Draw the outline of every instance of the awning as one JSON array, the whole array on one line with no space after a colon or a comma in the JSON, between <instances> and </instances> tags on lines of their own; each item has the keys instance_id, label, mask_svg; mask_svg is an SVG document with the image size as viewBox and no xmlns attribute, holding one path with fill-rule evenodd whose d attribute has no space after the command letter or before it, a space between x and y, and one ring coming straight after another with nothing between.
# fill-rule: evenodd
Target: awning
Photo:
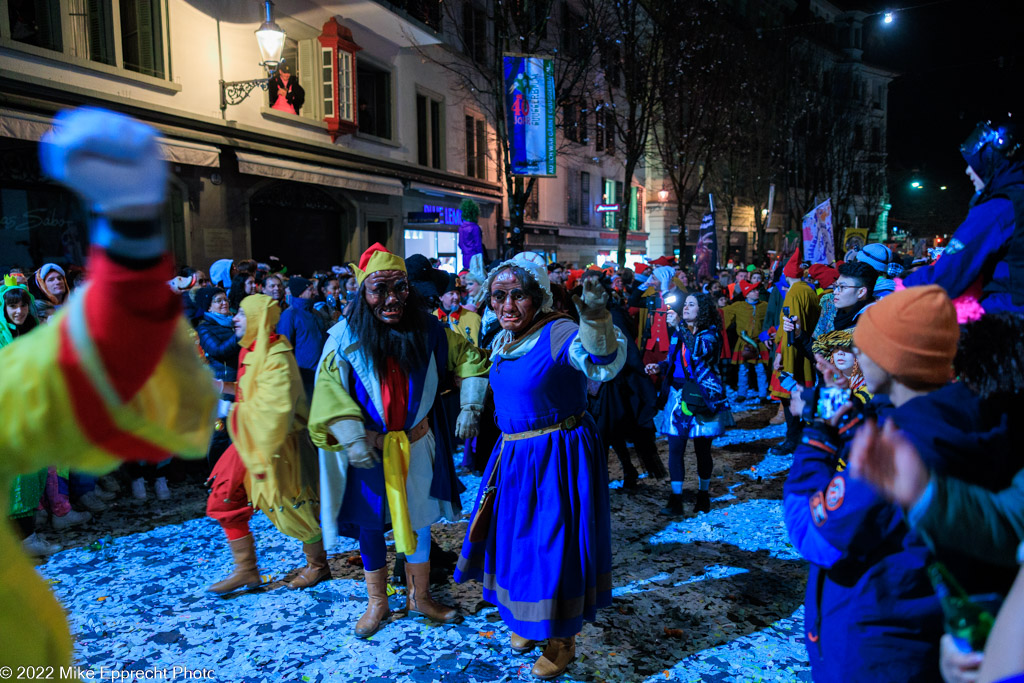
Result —
<instances>
[{"instance_id":1,"label":"awning","mask_svg":"<svg viewBox=\"0 0 1024 683\"><path fill-rule=\"evenodd\" d=\"M160 137L158 141L162 157L168 162L178 164L209 167L220 167L219 148L202 144ZM36 142L52 127L52 118L4 109L0 109L0 136Z\"/></svg>"},{"instance_id":2,"label":"awning","mask_svg":"<svg viewBox=\"0 0 1024 683\"><path fill-rule=\"evenodd\" d=\"M240 173L335 187L353 191L366 192L396 196L403 196L404 188L400 180L379 176L352 172L325 166L238 151L237 156Z\"/></svg>"},{"instance_id":3,"label":"awning","mask_svg":"<svg viewBox=\"0 0 1024 683\"><path fill-rule=\"evenodd\" d=\"M437 196L447 196L459 198L468 198L484 202L496 204L501 201L501 197L460 190L450 189L418 182L411 182L409 186L409 190L414 190L428 195Z\"/></svg>"}]
</instances>

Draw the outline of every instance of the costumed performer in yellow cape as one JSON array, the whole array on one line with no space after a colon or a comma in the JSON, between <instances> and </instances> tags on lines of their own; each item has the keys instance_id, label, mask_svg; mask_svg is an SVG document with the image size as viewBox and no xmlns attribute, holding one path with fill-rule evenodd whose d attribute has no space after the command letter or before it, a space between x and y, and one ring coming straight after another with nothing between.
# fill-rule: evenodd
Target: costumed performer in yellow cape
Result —
<instances>
[{"instance_id":1,"label":"costumed performer in yellow cape","mask_svg":"<svg viewBox=\"0 0 1024 683\"><path fill-rule=\"evenodd\" d=\"M317 457L306 431L309 409L300 373L289 340L275 332L281 313L279 304L268 296L259 294L244 298L232 322L242 350L240 355L236 399L226 420L232 443L219 460L210 475L212 484L206 513L220 523L228 539L235 563L234 573L208 588L211 593L224 594L239 588L259 586L260 578L249 521L256 510L262 510L282 533L302 541L308 565L286 586L293 589L310 587L331 576L319 526L318 470Z\"/></svg>"},{"instance_id":2,"label":"costumed performer in yellow cape","mask_svg":"<svg viewBox=\"0 0 1024 683\"><path fill-rule=\"evenodd\" d=\"M171 456L203 457L212 431L215 396L212 378L196 356L187 332L179 298L166 285L173 273L159 221L168 176L153 129L133 119L96 108L62 113L40 143L41 170L77 193L91 210L90 237L93 247L89 260L90 284L70 300L51 325L38 327L0 350L0 403L9 407L0 423L0 496L7 497L13 477L50 465L100 473L114 468L123 460L158 462ZM0 590L0 665L55 667L72 664L72 641L62 609L20 549L9 525L0 525L0 556L4 561Z\"/></svg>"},{"instance_id":3,"label":"costumed performer in yellow cape","mask_svg":"<svg viewBox=\"0 0 1024 683\"><path fill-rule=\"evenodd\" d=\"M406 555L407 609L445 624L459 620L458 611L434 602L429 593L430 525L441 518L458 519L460 489L447 439L434 436L448 426L443 414L432 417L444 373L453 372L462 379L456 437L475 437L486 391L489 362L483 352L430 314L410 284L404 260L376 243L363 254L358 265L353 267L360 288L349 312L330 330L318 370L310 417L310 436L320 449L322 526L328 545L338 532L359 539L369 599L368 609L355 626L355 635L368 638L390 614L386 593L387 561L384 534L389 521L394 530L396 550Z\"/></svg>"}]
</instances>

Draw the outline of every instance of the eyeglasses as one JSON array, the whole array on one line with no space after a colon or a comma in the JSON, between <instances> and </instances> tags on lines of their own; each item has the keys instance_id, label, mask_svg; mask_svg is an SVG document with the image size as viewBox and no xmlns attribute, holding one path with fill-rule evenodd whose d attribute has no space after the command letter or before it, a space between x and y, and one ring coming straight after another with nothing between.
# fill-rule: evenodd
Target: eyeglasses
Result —
<instances>
[{"instance_id":1,"label":"eyeglasses","mask_svg":"<svg viewBox=\"0 0 1024 683\"><path fill-rule=\"evenodd\" d=\"M856 289L860 287L853 285L837 284L833 286L833 293L840 293L848 289Z\"/></svg>"},{"instance_id":2,"label":"eyeglasses","mask_svg":"<svg viewBox=\"0 0 1024 683\"><path fill-rule=\"evenodd\" d=\"M211 302L212 305L228 304L228 299L225 297L215 297Z\"/></svg>"}]
</instances>

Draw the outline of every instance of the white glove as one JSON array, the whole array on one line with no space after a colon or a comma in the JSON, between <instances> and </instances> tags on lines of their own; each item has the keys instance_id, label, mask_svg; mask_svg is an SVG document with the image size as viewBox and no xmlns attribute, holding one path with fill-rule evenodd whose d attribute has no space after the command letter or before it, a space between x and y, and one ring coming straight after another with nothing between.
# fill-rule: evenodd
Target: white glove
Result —
<instances>
[{"instance_id":1,"label":"white glove","mask_svg":"<svg viewBox=\"0 0 1024 683\"><path fill-rule=\"evenodd\" d=\"M160 155L156 131L149 126L127 116L96 108L81 108L63 112L56 117L54 128L43 136L40 146L40 160L43 171L52 178L70 188L88 202L90 209L113 220L149 220L158 216L165 197L168 169Z\"/></svg>"},{"instance_id":2,"label":"white glove","mask_svg":"<svg viewBox=\"0 0 1024 683\"><path fill-rule=\"evenodd\" d=\"M455 429L456 438L465 439L477 436L479 432L479 421L488 385L488 379L484 377L463 378L460 393L461 410L458 416Z\"/></svg>"},{"instance_id":3,"label":"white glove","mask_svg":"<svg viewBox=\"0 0 1024 683\"><path fill-rule=\"evenodd\" d=\"M596 278L586 278L583 284L583 299L574 294L573 300L580 317L579 338L583 347L587 352L596 356L607 356L617 351L617 342L610 312L606 307L608 295L604 288Z\"/></svg>"},{"instance_id":4,"label":"white glove","mask_svg":"<svg viewBox=\"0 0 1024 683\"><path fill-rule=\"evenodd\" d=\"M368 469L374 467L381 459L367 442L365 428L363 424L357 420L351 419L343 419L335 422L329 426L329 431L343 448L348 458L349 464L354 467Z\"/></svg>"}]
</instances>

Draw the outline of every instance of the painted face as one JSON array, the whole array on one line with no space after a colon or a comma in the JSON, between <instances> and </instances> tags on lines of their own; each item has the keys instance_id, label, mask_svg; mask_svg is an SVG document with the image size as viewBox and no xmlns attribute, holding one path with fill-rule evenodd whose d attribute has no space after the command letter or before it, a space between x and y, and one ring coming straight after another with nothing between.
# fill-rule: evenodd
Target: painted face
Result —
<instances>
[{"instance_id":1,"label":"painted face","mask_svg":"<svg viewBox=\"0 0 1024 683\"><path fill-rule=\"evenodd\" d=\"M407 275L404 271L394 270L374 272L367 277L364 298L376 317L382 322L389 325L394 325L399 323L404 313L405 307L409 294L409 284Z\"/></svg>"},{"instance_id":2,"label":"painted face","mask_svg":"<svg viewBox=\"0 0 1024 683\"><path fill-rule=\"evenodd\" d=\"M755 272L750 275L749 279L751 283L756 285L761 283L763 280L763 275L759 272Z\"/></svg>"},{"instance_id":3,"label":"painted face","mask_svg":"<svg viewBox=\"0 0 1024 683\"><path fill-rule=\"evenodd\" d=\"M281 282L278 278L274 277L265 279L263 289L265 294L269 296L273 299L279 301L282 299L283 289Z\"/></svg>"},{"instance_id":4,"label":"painted face","mask_svg":"<svg viewBox=\"0 0 1024 683\"><path fill-rule=\"evenodd\" d=\"M445 312L450 313L456 311L460 304L460 298L458 290L452 290L447 292L440 297L441 305Z\"/></svg>"},{"instance_id":5,"label":"painted face","mask_svg":"<svg viewBox=\"0 0 1024 683\"><path fill-rule=\"evenodd\" d=\"M324 288L324 293L325 297L329 296L333 296L337 298L341 292L341 285L339 281L335 279L332 279L327 282Z\"/></svg>"},{"instance_id":6,"label":"painted face","mask_svg":"<svg viewBox=\"0 0 1024 683\"><path fill-rule=\"evenodd\" d=\"M44 280L45 283L49 292L55 295L59 295L65 293L66 289L63 277L56 271L51 271Z\"/></svg>"},{"instance_id":7,"label":"painted face","mask_svg":"<svg viewBox=\"0 0 1024 683\"><path fill-rule=\"evenodd\" d=\"M860 294L866 294L864 288L858 287L856 281L851 278L844 276L840 276L837 280L833 287L834 301L836 308L847 308L856 304Z\"/></svg>"},{"instance_id":8,"label":"painted face","mask_svg":"<svg viewBox=\"0 0 1024 683\"><path fill-rule=\"evenodd\" d=\"M247 325L247 319L244 310L240 309L232 319L234 332L237 339L242 339L246 333Z\"/></svg>"},{"instance_id":9,"label":"painted face","mask_svg":"<svg viewBox=\"0 0 1024 683\"><path fill-rule=\"evenodd\" d=\"M5 308L7 317L14 325L18 326L22 325L26 321L30 314L29 305L19 302L14 304L6 304Z\"/></svg>"},{"instance_id":10,"label":"painted face","mask_svg":"<svg viewBox=\"0 0 1024 683\"><path fill-rule=\"evenodd\" d=\"M979 192L985 187L985 181L976 173L972 167L968 165L966 168L965 172L971 180L976 191Z\"/></svg>"},{"instance_id":11,"label":"painted face","mask_svg":"<svg viewBox=\"0 0 1024 683\"><path fill-rule=\"evenodd\" d=\"M507 330L516 335L526 330L532 322L538 310L532 299L524 290L522 284L511 270L506 269L498 275L492 283L490 293L490 305L498 317L499 323L503 330Z\"/></svg>"},{"instance_id":12,"label":"painted face","mask_svg":"<svg viewBox=\"0 0 1024 683\"><path fill-rule=\"evenodd\" d=\"M210 312L226 315L229 313L229 306L227 294L220 293L215 295L211 302L209 309Z\"/></svg>"},{"instance_id":13,"label":"painted face","mask_svg":"<svg viewBox=\"0 0 1024 683\"><path fill-rule=\"evenodd\" d=\"M256 282L254 277L248 277L245 281L244 286L244 290L246 295L250 295L256 293Z\"/></svg>"},{"instance_id":14,"label":"painted face","mask_svg":"<svg viewBox=\"0 0 1024 683\"><path fill-rule=\"evenodd\" d=\"M834 349L832 357L832 363L842 372L846 373L853 369L856 359L851 351L844 349Z\"/></svg>"},{"instance_id":15,"label":"painted face","mask_svg":"<svg viewBox=\"0 0 1024 683\"><path fill-rule=\"evenodd\" d=\"M692 296L687 296L684 302L682 313L682 320L686 323L694 323L697 319L699 311L699 307L696 297Z\"/></svg>"},{"instance_id":16,"label":"painted face","mask_svg":"<svg viewBox=\"0 0 1024 683\"><path fill-rule=\"evenodd\" d=\"M865 379L865 383L869 391L873 394L888 394L891 387L891 376L868 356L857 348L855 346L854 353Z\"/></svg>"},{"instance_id":17,"label":"painted face","mask_svg":"<svg viewBox=\"0 0 1024 683\"><path fill-rule=\"evenodd\" d=\"M466 282L466 289L469 299L473 299L476 295L477 296L481 288L481 284L474 280L468 279Z\"/></svg>"}]
</instances>

